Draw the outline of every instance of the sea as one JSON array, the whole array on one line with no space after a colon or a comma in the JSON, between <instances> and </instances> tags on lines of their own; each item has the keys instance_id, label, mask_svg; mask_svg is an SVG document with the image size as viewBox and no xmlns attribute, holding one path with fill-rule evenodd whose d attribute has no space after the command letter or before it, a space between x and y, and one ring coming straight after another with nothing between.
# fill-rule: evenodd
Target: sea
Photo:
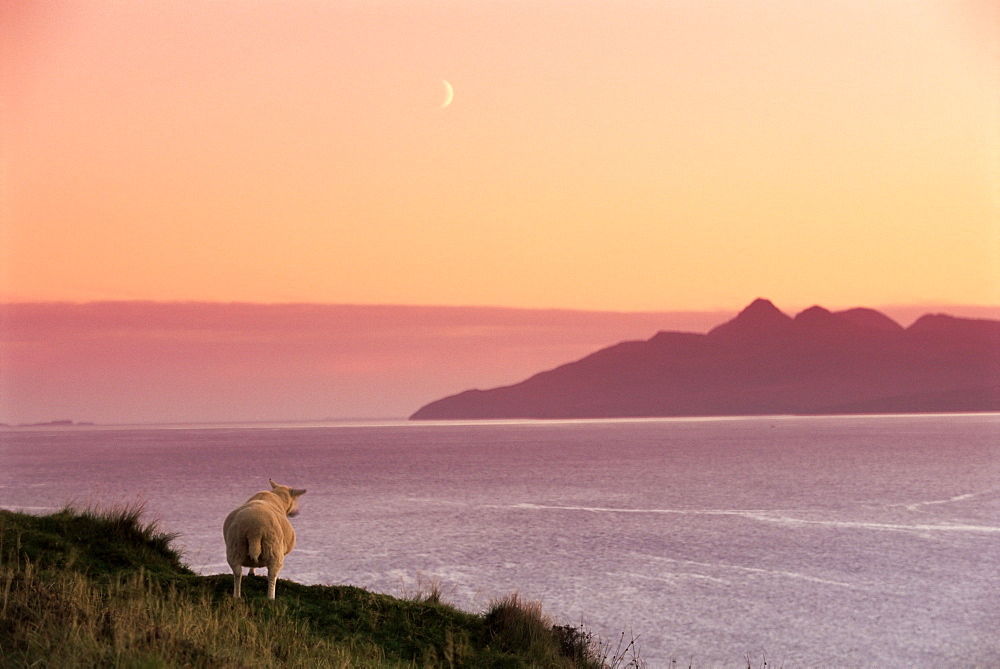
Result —
<instances>
[{"instance_id":1,"label":"sea","mask_svg":"<svg viewBox=\"0 0 1000 669\"><path fill-rule=\"evenodd\" d=\"M513 593L538 602L555 624L581 625L611 645L634 640L646 667L912 667L1000 667L1000 414L718 418L634 420L423 422L21 428L0 430L0 508L46 514L70 504L101 507L140 503L164 531L176 532L184 560L200 574L227 573L221 527L226 514L273 480L308 491L293 522L299 539L280 576L308 584L350 584L401 597L439 588L445 601L468 611L484 611L494 600Z\"/></svg>"}]
</instances>

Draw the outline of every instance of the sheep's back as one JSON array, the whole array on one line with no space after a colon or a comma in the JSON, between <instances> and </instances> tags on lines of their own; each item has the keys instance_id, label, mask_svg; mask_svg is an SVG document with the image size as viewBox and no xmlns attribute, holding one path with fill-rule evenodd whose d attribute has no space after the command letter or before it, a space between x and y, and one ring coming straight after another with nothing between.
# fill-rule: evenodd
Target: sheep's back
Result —
<instances>
[{"instance_id":1,"label":"sheep's back","mask_svg":"<svg viewBox=\"0 0 1000 669\"><path fill-rule=\"evenodd\" d=\"M271 546L278 549L280 557L291 551L295 543L295 533L284 514L266 504L252 501L232 511L227 517L224 523L224 537L228 546L239 542L248 541L251 536L260 534L262 542L262 550L266 553Z\"/></svg>"}]
</instances>

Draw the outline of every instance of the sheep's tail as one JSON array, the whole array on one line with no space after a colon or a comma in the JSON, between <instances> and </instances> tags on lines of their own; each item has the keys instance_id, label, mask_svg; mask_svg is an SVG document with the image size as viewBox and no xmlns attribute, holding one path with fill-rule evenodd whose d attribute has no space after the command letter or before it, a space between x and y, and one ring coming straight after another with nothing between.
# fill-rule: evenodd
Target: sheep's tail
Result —
<instances>
[{"instance_id":1,"label":"sheep's tail","mask_svg":"<svg viewBox=\"0 0 1000 669\"><path fill-rule=\"evenodd\" d=\"M248 537L249 542L248 553L249 557L252 561L257 562L262 552L261 544L262 536L258 533Z\"/></svg>"}]
</instances>

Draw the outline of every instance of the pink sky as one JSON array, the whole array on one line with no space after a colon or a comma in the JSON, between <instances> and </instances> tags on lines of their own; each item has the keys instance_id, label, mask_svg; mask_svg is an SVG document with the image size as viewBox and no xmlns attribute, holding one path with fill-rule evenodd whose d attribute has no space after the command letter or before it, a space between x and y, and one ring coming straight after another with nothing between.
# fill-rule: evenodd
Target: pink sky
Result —
<instances>
[{"instance_id":1,"label":"pink sky","mask_svg":"<svg viewBox=\"0 0 1000 669\"><path fill-rule=\"evenodd\" d=\"M330 417L405 417L430 400L470 387L512 383L545 367L552 367L624 338L648 338L664 324L705 329L726 316L718 314L605 313L481 308L151 303L124 303L7 305L0 308L3 335L0 339L0 421L13 424L65 418L108 423L137 423L191 421L315 420Z\"/></svg>"},{"instance_id":2,"label":"pink sky","mask_svg":"<svg viewBox=\"0 0 1000 669\"><path fill-rule=\"evenodd\" d=\"M14 424L66 419L104 423L144 423L283 420L317 420L327 418L401 418L428 402L463 390L509 384L626 339L647 339L660 330L704 332L734 315L726 312L596 312L484 308L176 303L0 304L0 422ZM910 307L887 307L884 311L906 326L925 311L940 311L928 305L923 310ZM948 310L964 316L1000 318L1000 310L967 307Z\"/></svg>"}]
</instances>

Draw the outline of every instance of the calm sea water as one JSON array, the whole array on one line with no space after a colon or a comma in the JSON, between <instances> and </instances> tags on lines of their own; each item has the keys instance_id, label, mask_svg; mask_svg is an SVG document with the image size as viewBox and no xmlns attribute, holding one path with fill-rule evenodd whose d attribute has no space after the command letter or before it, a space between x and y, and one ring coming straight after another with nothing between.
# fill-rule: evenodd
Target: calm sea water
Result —
<instances>
[{"instance_id":1,"label":"calm sea water","mask_svg":"<svg viewBox=\"0 0 1000 669\"><path fill-rule=\"evenodd\" d=\"M0 507L45 512L70 502L108 504L142 500L166 530L177 531L188 563L202 573L227 572L220 526L227 512L274 480L309 490L294 524L300 539L281 576L303 582L357 585L396 595L413 593L419 581L440 581L446 600L468 610L483 610L492 598L515 592L540 602L558 623L585 624L607 639L634 634L650 667L666 667L671 659L698 667L744 667L746 654L771 666L940 667L1000 666L1000 415L491 423L12 430L0 432Z\"/></svg>"}]
</instances>

